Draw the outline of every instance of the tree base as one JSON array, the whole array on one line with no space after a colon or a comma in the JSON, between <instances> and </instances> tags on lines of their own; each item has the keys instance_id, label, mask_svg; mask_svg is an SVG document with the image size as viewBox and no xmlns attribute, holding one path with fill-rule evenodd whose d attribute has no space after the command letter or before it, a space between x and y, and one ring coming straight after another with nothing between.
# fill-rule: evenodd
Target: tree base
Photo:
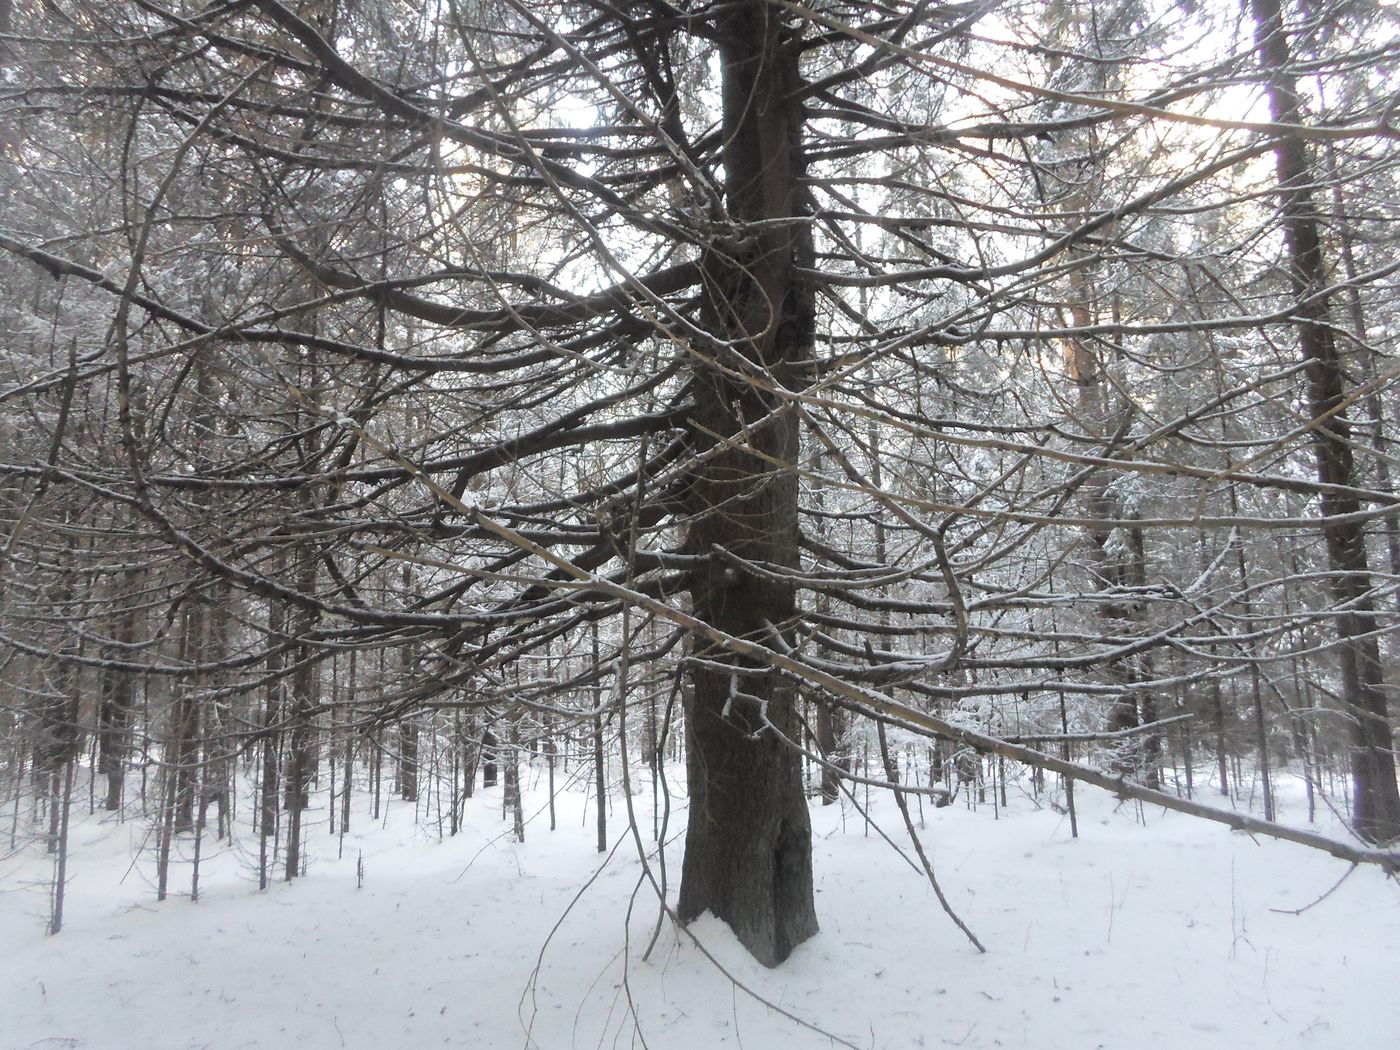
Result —
<instances>
[{"instance_id":1,"label":"tree base","mask_svg":"<svg viewBox=\"0 0 1400 1050\"><path fill-rule=\"evenodd\" d=\"M691 807L677 912L682 921L691 921L707 911L726 922L746 949L760 962L772 968L785 960L795 947L818 932L813 898L810 821L796 756L771 730L748 733L715 711L701 708L692 716L688 767Z\"/></svg>"}]
</instances>

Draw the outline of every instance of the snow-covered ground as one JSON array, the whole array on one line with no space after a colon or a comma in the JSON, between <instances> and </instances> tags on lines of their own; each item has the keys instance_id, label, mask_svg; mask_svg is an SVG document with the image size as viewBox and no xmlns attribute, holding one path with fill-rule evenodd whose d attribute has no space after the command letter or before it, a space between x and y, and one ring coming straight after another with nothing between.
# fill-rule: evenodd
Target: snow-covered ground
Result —
<instances>
[{"instance_id":1,"label":"snow-covered ground","mask_svg":"<svg viewBox=\"0 0 1400 1050\"><path fill-rule=\"evenodd\" d=\"M1358 870L1302 914L1347 872L1345 865L1324 855L1079 791L1081 838L1071 841L1067 819L1021 795L995 820L992 807L927 809L923 837L950 901L990 950L980 955L943 915L927 883L847 805L813 809L820 934L771 972L752 962L721 924L706 917L689 928L701 945L666 923L649 959L642 959L658 915L619 797L612 799L612 854L600 856L582 793L561 794L557 832L536 815L520 845L501 818L499 788L468 801L466 831L441 841L398 802L375 824L360 805L342 846L325 828L325 799L314 809L307 877L257 892L255 838L242 826L233 845L206 842L199 902L189 901L189 860L173 867L171 899L155 903L153 850L141 820L116 821L75 804L65 930L46 935L52 861L34 844L0 860L0 1047L117 1050L412 1048L785 1048L1034 1047L1038 1050L1328 1047L1371 1050L1400 1046L1400 886L1373 870ZM876 800L874 813L897 843L906 844L893 803ZM651 798L633 799L644 842L651 848ZM674 890L681 840L665 851ZM542 811L546 796L534 785L527 812Z\"/></svg>"}]
</instances>

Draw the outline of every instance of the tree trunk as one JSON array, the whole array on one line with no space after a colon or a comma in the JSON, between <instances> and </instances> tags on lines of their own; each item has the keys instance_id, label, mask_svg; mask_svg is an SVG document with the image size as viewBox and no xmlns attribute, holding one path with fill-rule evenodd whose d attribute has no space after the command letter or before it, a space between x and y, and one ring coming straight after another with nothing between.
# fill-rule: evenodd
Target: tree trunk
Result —
<instances>
[{"instance_id":1,"label":"tree trunk","mask_svg":"<svg viewBox=\"0 0 1400 1050\"><path fill-rule=\"evenodd\" d=\"M1397 789L1393 741L1376 633L1377 623L1371 591L1369 560L1357 497L1332 488L1323 492L1320 499L1329 568L1334 571L1329 583L1336 612L1343 695L1352 728L1353 823L1359 835L1372 842L1385 842L1400 836L1400 793ZM1275 156L1289 276L1297 301L1294 317L1302 356L1307 366L1307 404L1315 423L1313 431L1318 480L1329 486L1352 486L1356 479L1350 423L1342 413L1348 386L1334 339L1329 300L1322 290L1329 284L1320 235L1320 222L1312 192L1313 178L1304 138L1296 132L1278 133ZM1257 44L1273 121L1284 126L1301 124L1302 113L1278 0L1251 0Z\"/></svg>"},{"instance_id":2,"label":"tree trunk","mask_svg":"<svg viewBox=\"0 0 1400 1050\"><path fill-rule=\"evenodd\" d=\"M840 777L848 763L842 745L843 729L840 722L840 711L835 705L819 700L815 706L815 740L820 753L827 763L821 770L821 796L823 805L834 804L840 798Z\"/></svg>"},{"instance_id":3,"label":"tree trunk","mask_svg":"<svg viewBox=\"0 0 1400 1050\"><path fill-rule=\"evenodd\" d=\"M497 742L492 731L488 728L483 731L479 749L481 757L480 763L482 770L482 784L484 788L495 786L498 781Z\"/></svg>"},{"instance_id":4,"label":"tree trunk","mask_svg":"<svg viewBox=\"0 0 1400 1050\"><path fill-rule=\"evenodd\" d=\"M718 24L722 60L724 166L730 214L751 236L711 246L705 257L707 323L718 338L697 360L714 355L716 366L697 365L696 447L713 449L717 435L733 444L704 460L690 490L690 547L709 561L691 580L691 597L696 616L733 635L763 638L772 625L781 629L795 609L793 587L747 570L733 559L789 568L797 565L797 481L793 471L773 466L798 462L798 421L771 386L799 387L815 340L812 294L795 269L811 262L811 238L805 222L778 223L802 215L799 81L796 46L775 5L751 0L734 5ZM682 921L709 911L728 923L744 946L764 965L774 966L817 930L812 887L810 825L797 754L779 734L797 740L796 688L779 674L707 646L691 672L694 693L687 707L690 810L678 908Z\"/></svg>"},{"instance_id":5,"label":"tree trunk","mask_svg":"<svg viewBox=\"0 0 1400 1050\"><path fill-rule=\"evenodd\" d=\"M504 792L508 808L512 816L513 832L517 842L524 842L525 836L522 790L519 765L520 739L518 725L513 718L510 730L510 750L506 764Z\"/></svg>"},{"instance_id":6,"label":"tree trunk","mask_svg":"<svg viewBox=\"0 0 1400 1050\"><path fill-rule=\"evenodd\" d=\"M396 758L397 784L400 796L404 801L417 803L419 791L418 777L419 753L419 722L415 716L411 715L404 718L398 726L398 750Z\"/></svg>"},{"instance_id":7,"label":"tree trunk","mask_svg":"<svg viewBox=\"0 0 1400 1050\"><path fill-rule=\"evenodd\" d=\"M99 767L106 780L105 808L109 811L120 810L124 788L124 779L130 747L130 719L135 697L135 674L126 670L104 665L100 675L100 698L98 716ZM119 613L112 630L113 645L103 654L110 661L124 661L130 659L130 652L125 646L135 641L136 613L128 608ZM135 581L130 581L125 589L134 594L136 590ZM125 598L120 588L116 594Z\"/></svg>"},{"instance_id":8,"label":"tree trunk","mask_svg":"<svg viewBox=\"0 0 1400 1050\"><path fill-rule=\"evenodd\" d=\"M1132 404L1116 395L1108 381L1106 366L1093 337L1082 333L1100 320L1096 292L1085 264L1075 266L1068 275L1070 318L1074 331L1065 341L1065 374L1074 385L1079 427L1103 443L1102 455L1109 455L1113 445L1125 435L1134 410ZM1146 578L1146 542L1140 525L1113 525L1114 521L1140 517L1131 500L1115 494L1114 483L1122 477L1101 472L1084 484L1086 516L1098 521L1088 529L1090 569L1099 587L1106 590L1144 586ZM1121 690L1107 714L1106 729L1112 732L1134 728L1156 721L1155 700L1139 684L1151 676L1150 660L1144 652L1114 660L1105 667L1106 674ZM1150 787L1157 788L1160 742L1156 733L1129 738L1114 747L1110 760L1117 771L1146 781ZM1125 595L1116 601L1100 603L1096 608L1106 633L1140 633L1144 611L1141 597ZM1064 208L1076 226L1094 212L1087 190L1074 191ZM1116 297L1112 310L1115 322L1119 313ZM1084 146L1092 156L1096 148L1091 142Z\"/></svg>"},{"instance_id":9,"label":"tree trunk","mask_svg":"<svg viewBox=\"0 0 1400 1050\"><path fill-rule=\"evenodd\" d=\"M596 678L592 690L592 702L595 713L592 720L592 739L596 816L596 837L597 851L604 854L607 850L607 788L603 709L604 692L601 678ZM590 626L592 666L596 675L600 666L601 654L598 624L595 619Z\"/></svg>"},{"instance_id":10,"label":"tree trunk","mask_svg":"<svg viewBox=\"0 0 1400 1050\"><path fill-rule=\"evenodd\" d=\"M176 835L193 830L196 777L200 754L200 680L198 674L191 674L178 680L169 731L170 739L166 749L166 759L173 771L173 830ZM201 599L193 594L186 608L181 646L183 658L197 665L205 656L206 609Z\"/></svg>"},{"instance_id":11,"label":"tree trunk","mask_svg":"<svg viewBox=\"0 0 1400 1050\"><path fill-rule=\"evenodd\" d=\"M282 728L284 683L282 677L285 663L284 652L278 645L285 638L287 617L285 609L274 601L269 601L267 611L267 635L272 646L266 660L268 679L264 697L261 749L261 782L259 788L259 889L266 890L269 881L270 855L275 853L279 814L278 791L280 780L280 745L283 734ZM279 551L274 560L274 571L280 573L284 568L284 558Z\"/></svg>"}]
</instances>

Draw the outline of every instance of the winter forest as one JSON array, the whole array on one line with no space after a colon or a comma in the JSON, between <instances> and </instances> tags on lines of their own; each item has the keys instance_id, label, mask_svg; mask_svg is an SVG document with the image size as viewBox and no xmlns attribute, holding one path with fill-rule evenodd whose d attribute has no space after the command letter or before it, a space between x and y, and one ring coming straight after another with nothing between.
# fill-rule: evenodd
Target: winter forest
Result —
<instances>
[{"instance_id":1,"label":"winter forest","mask_svg":"<svg viewBox=\"0 0 1400 1050\"><path fill-rule=\"evenodd\" d=\"M0 0L0 944L0 1047L859 1047L1377 1047L1400 1042L1400 804L1395 763L1400 680L1400 7L1378 0Z\"/></svg>"}]
</instances>

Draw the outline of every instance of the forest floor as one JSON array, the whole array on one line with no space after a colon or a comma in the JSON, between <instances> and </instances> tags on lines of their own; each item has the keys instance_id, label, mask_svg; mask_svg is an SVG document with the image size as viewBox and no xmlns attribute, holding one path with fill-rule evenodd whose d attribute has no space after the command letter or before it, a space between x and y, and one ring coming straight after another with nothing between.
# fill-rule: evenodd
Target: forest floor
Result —
<instances>
[{"instance_id":1,"label":"forest floor","mask_svg":"<svg viewBox=\"0 0 1400 1050\"><path fill-rule=\"evenodd\" d=\"M922 836L950 902L989 950L980 954L943 914L926 880L871 829L851 802L813 809L819 934L774 971L752 962L723 925L706 916L683 932L665 922L649 958L643 958L658 916L619 793L611 799L609 855L597 854L591 804L579 787L558 794L558 830L550 830L538 770L528 788L526 841L515 843L496 787L467 801L464 831L439 839L436 817L397 800L374 822L359 795L348 835L329 835L325 794L312 806L306 877L257 891L257 839L241 821L231 843L205 840L198 903L190 902L191 842L181 842L167 902L155 903L153 844L145 820L88 813L86 792L74 803L65 929L47 936L53 866L40 843L22 844L0 862L0 1048L340 1050L454 1047L559 1050L770 1048L1034 1047L1038 1050L1307 1047L1376 1050L1400 1045L1400 885L1374 870L1354 870L1324 854L1079 790L1079 839L1063 814L1012 784L1010 808L925 807ZM672 897L680 858L683 780L679 773L666 853ZM899 814L888 798L875 798L872 813L908 854ZM650 791L632 799L642 842L653 850ZM1297 818L1302 790L1287 782L1281 792L1288 820Z\"/></svg>"}]
</instances>

